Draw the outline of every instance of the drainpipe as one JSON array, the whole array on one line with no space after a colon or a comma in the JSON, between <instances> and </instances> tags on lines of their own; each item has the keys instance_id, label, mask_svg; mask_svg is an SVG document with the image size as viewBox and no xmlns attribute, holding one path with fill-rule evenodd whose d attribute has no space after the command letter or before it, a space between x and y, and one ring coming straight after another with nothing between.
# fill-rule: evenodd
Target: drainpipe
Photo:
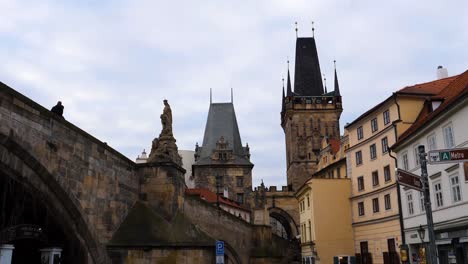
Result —
<instances>
[{"instance_id":1,"label":"drainpipe","mask_svg":"<svg viewBox=\"0 0 468 264\"><path fill-rule=\"evenodd\" d=\"M402 211L401 194L400 189L400 185L397 179L394 180L396 180L398 207L399 205L399 220L401 228L401 230L402 244L405 245L406 243L406 239L404 233L404 225ZM400 109L400 105L398 104L397 95L396 93L393 93L393 98L398 110L398 120L401 120ZM389 156L393 158L395 162L395 168L398 168L398 164L397 159L396 157L392 155L392 150L393 149L389 148ZM393 128L394 127L395 136L395 140L396 142L398 138L397 127L394 121L392 124Z\"/></svg>"}]
</instances>

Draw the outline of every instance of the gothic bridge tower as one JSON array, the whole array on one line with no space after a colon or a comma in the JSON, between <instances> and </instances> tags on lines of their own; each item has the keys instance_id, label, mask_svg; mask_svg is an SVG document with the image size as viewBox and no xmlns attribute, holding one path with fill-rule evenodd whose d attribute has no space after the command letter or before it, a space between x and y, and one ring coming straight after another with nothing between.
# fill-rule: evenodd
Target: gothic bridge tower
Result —
<instances>
[{"instance_id":1,"label":"gothic bridge tower","mask_svg":"<svg viewBox=\"0 0 468 264\"><path fill-rule=\"evenodd\" d=\"M281 119L281 125L285 134L287 169L287 181L289 188L296 190L317 170L318 158L321 146L321 139L325 137L339 139L340 137L339 119L342 112L342 103L335 67L335 73L334 90L329 92L324 87L322 81L322 76L320 68L316 45L314 37L301 38L296 38L296 46L294 90L292 90L291 80L288 67L287 86L286 95L283 87Z\"/></svg>"}]
</instances>

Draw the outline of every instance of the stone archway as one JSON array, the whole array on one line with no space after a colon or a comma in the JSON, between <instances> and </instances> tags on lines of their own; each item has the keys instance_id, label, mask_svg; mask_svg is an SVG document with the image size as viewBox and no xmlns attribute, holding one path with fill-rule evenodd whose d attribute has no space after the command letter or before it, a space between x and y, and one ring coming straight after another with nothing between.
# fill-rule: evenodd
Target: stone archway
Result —
<instances>
[{"instance_id":1,"label":"stone archway","mask_svg":"<svg viewBox=\"0 0 468 264\"><path fill-rule=\"evenodd\" d=\"M76 200L74 201L69 195L61 186L54 176L49 173L45 167L41 164L27 151L14 140L12 135L8 136L0 133L0 177L6 179L10 179L30 193L35 198L40 199L60 225L61 230L69 236L76 240L84 250L85 259L82 261L96 263L108 263L108 258L104 247L100 245L94 234L90 231Z\"/></svg>"},{"instance_id":2,"label":"stone archway","mask_svg":"<svg viewBox=\"0 0 468 264\"><path fill-rule=\"evenodd\" d=\"M271 207L267 210L269 211L269 216L275 219L281 224L284 229L286 233L286 237L283 236L283 238L290 239L295 239L298 234L297 226L294 220L287 212L280 208L276 207Z\"/></svg>"}]
</instances>

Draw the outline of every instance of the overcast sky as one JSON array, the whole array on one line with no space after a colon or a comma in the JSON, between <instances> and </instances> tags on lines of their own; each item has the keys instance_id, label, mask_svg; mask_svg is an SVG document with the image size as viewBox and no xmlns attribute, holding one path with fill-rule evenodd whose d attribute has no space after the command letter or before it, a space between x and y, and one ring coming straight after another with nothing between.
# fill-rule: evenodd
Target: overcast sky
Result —
<instances>
[{"instance_id":1,"label":"overcast sky","mask_svg":"<svg viewBox=\"0 0 468 264\"><path fill-rule=\"evenodd\" d=\"M266 185L286 185L284 136L280 122L282 76L286 75L288 56L294 66L295 42L294 22L299 21L299 36L311 36L311 20L315 21L315 32L322 72L327 78L327 84L332 87L333 62L336 58L344 109L341 119L342 126L403 86L434 80L438 64L448 68L449 75L459 74L468 68L468 1L430 1L321 0L191 1L90 1L26 1L0 0L0 80L47 108L52 107L60 99L65 106L65 118L133 160L145 149L149 149L153 138L159 134L161 128L159 116L163 109L162 100L167 98L172 107L174 118L174 132L179 148L193 150L196 142L201 144L209 105L209 88L213 88L213 102L230 101L230 87L234 88L234 102L243 144L249 143L254 164L253 183L256 187L262 178Z\"/></svg>"}]
</instances>

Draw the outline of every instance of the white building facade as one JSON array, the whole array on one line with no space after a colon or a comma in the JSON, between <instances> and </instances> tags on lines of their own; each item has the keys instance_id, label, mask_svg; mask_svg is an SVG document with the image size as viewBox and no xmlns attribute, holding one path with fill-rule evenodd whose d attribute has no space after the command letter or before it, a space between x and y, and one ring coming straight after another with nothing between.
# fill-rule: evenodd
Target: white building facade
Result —
<instances>
[{"instance_id":1,"label":"white building facade","mask_svg":"<svg viewBox=\"0 0 468 264\"><path fill-rule=\"evenodd\" d=\"M439 263L468 263L468 162L459 162L458 163L428 164L428 168L430 195ZM424 145L427 153L431 150L461 148L468 148L468 105L467 86L465 82L463 89L458 89L457 95L453 97L449 104L434 100L426 102L430 113L426 113L426 118L415 122L417 127L402 140L392 147L397 156L399 168L421 176L420 164L418 154L418 145ZM405 238L410 250L409 255L410 263L420 263L419 250L422 242L417 230L421 227L425 230L424 243L428 242L427 222L422 193L405 187L400 187L404 230ZM437 112L437 108L445 106Z\"/></svg>"}]
</instances>

